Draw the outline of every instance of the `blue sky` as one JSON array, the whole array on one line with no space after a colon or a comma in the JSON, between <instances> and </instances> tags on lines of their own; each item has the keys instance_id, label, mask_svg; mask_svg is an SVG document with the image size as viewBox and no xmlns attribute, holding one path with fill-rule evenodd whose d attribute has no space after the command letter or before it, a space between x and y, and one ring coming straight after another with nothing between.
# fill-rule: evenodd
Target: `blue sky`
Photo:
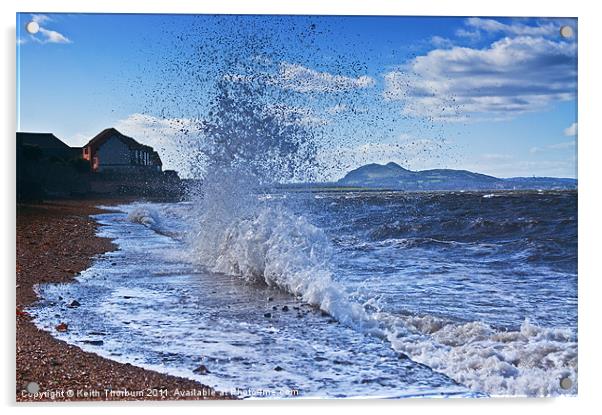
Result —
<instances>
[{"instance_id":1,"label":"blue sky","mask_svg":"<svg viewBox=\"0 0 602 415\"><path fill-rule=\"evenodd\" d=\"M389 17L228 17L177 15L35 14L17 14L18 122L19 131L51 131L70 145L82 145L105 127L113 126L158 149L167 168L175 168L186 174L187 166L181 150L195 135L181 135L182 125L193 131L194 120L202 119L207 111L211 90L193 82L200 73L210 78L234 44L238 45L249 32L266 33L278 40L277 53L271 54L274 86L295 96L292 102L273 102L272 110L318 131L323 143L321 159L332 168L326 170L324 180L337 179L349 169L370 162L395 161L410 169L461 168L502 177L523 176L576 177L577 89L577 22L573 19ZM25 32L25 24L34 19L42 29L33 36ZM559 34L561 26L573 27L573 37L564 40Z\"/></svg>"}]
</instances>

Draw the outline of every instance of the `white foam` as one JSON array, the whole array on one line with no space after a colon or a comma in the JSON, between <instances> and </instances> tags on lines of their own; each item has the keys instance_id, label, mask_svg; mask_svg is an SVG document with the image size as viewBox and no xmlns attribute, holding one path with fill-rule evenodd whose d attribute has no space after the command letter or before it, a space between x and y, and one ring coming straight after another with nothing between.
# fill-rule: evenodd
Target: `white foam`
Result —
<instances>
[{"instance_id":1,"label":"white foam","mask_svg":"<svg viewBox=\"0 0 602 415\"><path fill-rule=\"evenodd\" d=\"M226 228L215 251L208 250L203 240L197 241L197 253L214 271L239 276L250 281L260 281L270 286L276 286L327 312L342 323L375 334L383 334L378 330L376 320L369 316L361 305L350 301L347 294L341 285L333 281L328 262L330 255L330 244L323 231L310 223L304 217L292 215L283 207L265 207L259 209L255 215L234 222Z\"/></svg>"},{"instance_id":2,"label":"white foam","mask_svg":"<svg viewBox=\"0 0 602 415\"><path fill-rule=\"evenodd\" d=\"M432 316L418 317L397 317L393 319L389 316L390 329L388 333L388 338L395 349L408 355L414 360L446 375L476 391L480 391L495 395L540 396L551 396L577 393L577 344L574 334L568 329L542 328L525 321L517 331L499 331L482 322L472 322L461 324L448 322ZM561 389L560 382L563 378L571 379L573 386L567 390Z\"/></svg>"},{"instance_id":3,"label":"white foam","mask_svg":"<svg viewBox=\"0 0 602 415\"><path fill-rule=\"evenodd\" d=\"M160 221L158 212L154 209L148 206L140 205L134 205L134 207L129 211L127 216L127 220L133 223L138 223L148 227L152 229L158 227Z\"/></svg>"},{"instance_id":4,"label":"white foam","mask_svg":"<svg viewBox=\"0 0 602 415\"><path fill-rule=\"evenodd\" d=\"M418 316L400 316L378 311L378 301L368 301L364 304L354 303L341 283L334 281L330 267L331 245L325 233L302 216L294 215L283 205L274 203L250 204L254 207L244 214L244 209L229 217L230 221L213 221L211 211L207 211L198 218L200 225L209 224L208 229L198 231L190 242L194 248L185 255L215 272L238 276L242 279L278 287L325 311L342 323L364 333L387 339L394 349L474 390L492 395L550 396L577 393L577 347L576 336L570 329L544 328L525 321L517 331L502 331L482 322L457 323L430 315ZM564 378L571 378L573 385L569 390L562 389L559 382ZM222 208L228 203L222 200L220 204Z\"/></svg>"}]
</instances>

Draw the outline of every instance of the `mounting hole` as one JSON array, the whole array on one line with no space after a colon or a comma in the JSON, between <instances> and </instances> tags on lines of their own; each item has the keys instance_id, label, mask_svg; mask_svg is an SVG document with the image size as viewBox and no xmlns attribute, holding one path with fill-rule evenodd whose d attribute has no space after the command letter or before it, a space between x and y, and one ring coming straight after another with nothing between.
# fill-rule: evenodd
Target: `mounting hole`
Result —
<instances>
[{"instance_id":1,"label":"mounting hole","mask_svg":"<svg viewBox=\"0 0 602 415\"><path fill-rule=\"evenodd\" d=\"M563 38L567 39L572 37L573 35L573 30L571 26L569 26L565 25L560 28L560 34Z\"/></svg>"},{"instance_id":2,"label":"mounting hole","mask_svg":"<svg viewBox=\"0 0 602 415\"><path fill-rule=\"evenodd\" d=\"M37 34L40 28L38 23L34 21L30 21L30 22L26 24L26 31L31 34Z\"/></svg>"},{"instance_id":3,"label":"mounting hole","mask_svg":"<svg viewBox=\"0 0 602 415\"><path fill-rule=\"evenodd\" d=\"M565 390L567 390L571 388L573 384L572 380L569 378L562 378L560 381L560 387Z\"/></svg>"},{"instance_id":4,"label":"mounting hole","mask_svg":"<svg viewBox=\"0 0 602 415\"><path fill-rule=\"evenodd\" d=\"M40 391L40 387L38 383L36 382L29 382L26 387L27 392L31 394L35 394L39 392Z\"/></svg>"}]
</instances>

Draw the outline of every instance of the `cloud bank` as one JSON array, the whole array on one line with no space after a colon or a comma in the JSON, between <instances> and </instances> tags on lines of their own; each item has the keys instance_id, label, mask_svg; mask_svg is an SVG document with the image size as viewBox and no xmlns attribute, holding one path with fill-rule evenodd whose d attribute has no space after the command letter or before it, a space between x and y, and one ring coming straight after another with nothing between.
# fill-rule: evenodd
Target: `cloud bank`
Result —
<instances>
[{"instance_id":1,"label":"cloud bank","mask_svg":"<svg viewBox=\"0 0 602 415\"><path fill-rule=\"evenodd\" d=\"M575 97L577 85L577 46L575 42L550 39L544 36L554 32L558 26L552 23L541 26L529 26L521 24L509 25L489 19L475 19L467 19L467 24L482 31L501 32L508 35L483 48L457 46L435 49L422 56L417 56L398 70L388 72L384 74L385 88L383 93L384 99L403 102L403 113L410 116L423 117L447 121L465 121L470 118L507 119L522 113L543 110L553 102L570 100Z\"/></svg>"}]
</instances>

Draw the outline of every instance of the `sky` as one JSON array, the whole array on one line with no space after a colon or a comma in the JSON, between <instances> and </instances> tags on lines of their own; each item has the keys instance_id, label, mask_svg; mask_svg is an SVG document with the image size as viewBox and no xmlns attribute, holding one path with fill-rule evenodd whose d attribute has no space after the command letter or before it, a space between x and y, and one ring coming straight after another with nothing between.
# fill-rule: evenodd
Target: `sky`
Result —
<instances>
[{"instance_id":1,"label":"sky","mask_svg":"<svg viewBox=\"0 0 602 415\"><path fill-rule=\"evenodd\" d=\"M206 86L212 77L223 76L224 64L232 82L245 82L240 67L229 67L224 62L253 35L268 36L275 44L268 55L263 47L252 59L269 61L271 86L294 98L271 103L266 110L316 131L323 143L319 157L326 166L323 180L336 180L351 169L370 162L383 163L394 161L411 170L438 168L464 169L501 177L530 176L577 177L577 19L541 19L535 18L344 16L229 16L73 14L17 14L17 127L19 131L51 132L71 146L81 146L103 129L112 126L159 151L166 169L173 168L189 176L189 162L181 151L195 139L195 120L203 119L209 110L211 88ZM24 28L31 20L39 24L38 33L31 35ZM567 38L560 35L561 27L570 26L573 35Z\"/></svg>"}]
</instances>

